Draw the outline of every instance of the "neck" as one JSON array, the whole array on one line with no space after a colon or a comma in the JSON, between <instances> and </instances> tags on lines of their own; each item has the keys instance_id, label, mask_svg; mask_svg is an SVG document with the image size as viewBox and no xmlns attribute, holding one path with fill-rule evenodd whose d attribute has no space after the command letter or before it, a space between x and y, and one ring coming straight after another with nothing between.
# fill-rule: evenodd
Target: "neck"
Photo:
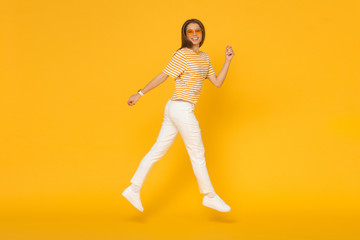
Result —
<instances>
[{"instance_id":1,"label":"neck","mask_svg":"<svg viewBox=\"0 0 360 240\"><path fill-rule=\"evenodd\" d=\"M197 52L199 52L199 46L197 45L193 45L192 49Z\"/></svg>"}]
</instances>

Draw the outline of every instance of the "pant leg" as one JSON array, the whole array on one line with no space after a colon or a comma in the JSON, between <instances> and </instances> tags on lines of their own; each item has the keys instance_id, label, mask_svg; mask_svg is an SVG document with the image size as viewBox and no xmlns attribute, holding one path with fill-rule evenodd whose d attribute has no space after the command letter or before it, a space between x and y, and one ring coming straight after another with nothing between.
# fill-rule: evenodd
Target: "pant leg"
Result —
<instances>
[{"instance_id":1,"label":"pant leg","mask_svg":"<svg viewBox=\"0 0 360 240\"><path fill-rule=\"evenodd\" d=\"M193 112L194 108L193 104L187 102L183 102L179 101L174 107L170 109L170 117L173 121L178 129L181 135L187 150L190 158L193 170L197 180L200 192L204 194L215 191L214 189L209 176L206 165L205 156L205 151L201 135L201 131L197 120Z\"/></svg>"},{"instance_id":2,"label":"pant leg","mask_svg":"<svg viewBox=\"0 0 360 240\"><path fill-rule=\"evenodd\" d=\"M164 118L160 132L155 143L150 150L144 157L141 161L132 179L131 178L131 182L141 187L150 171L156 161L160 160L162 156L166 153L169 148L173 143L178 133L178 130L174 124L169 117L168 113L169 109L170 101L166 105L164 114Z\"/></svg>"}]
</instances>

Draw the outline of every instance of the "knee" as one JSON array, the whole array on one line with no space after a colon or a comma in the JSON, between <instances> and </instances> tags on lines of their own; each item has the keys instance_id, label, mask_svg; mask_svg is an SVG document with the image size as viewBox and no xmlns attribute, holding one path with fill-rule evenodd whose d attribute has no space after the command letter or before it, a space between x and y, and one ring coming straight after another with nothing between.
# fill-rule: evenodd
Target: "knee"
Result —
<instances>
[{"instance_id":1,"label":"knee","mask_svg":"<svg viewBox=\"0 0 360 240\"><path fill-rule=\"evenodd\" d=\"M167 151L169 147L169 144L166 143L161 141L157 141L152 147L150 151L151 152L153 156L158 157L160 157L164 155Z\"/></svg>"}]
</instances>

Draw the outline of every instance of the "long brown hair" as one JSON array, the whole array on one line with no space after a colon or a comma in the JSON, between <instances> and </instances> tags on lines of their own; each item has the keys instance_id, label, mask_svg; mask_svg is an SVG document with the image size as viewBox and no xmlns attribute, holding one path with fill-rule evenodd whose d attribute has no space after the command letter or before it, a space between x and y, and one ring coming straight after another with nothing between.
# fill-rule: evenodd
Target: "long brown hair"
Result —
<instances>
[{"instance_id":1,"label":"long brown hair","mask_svg":"<svg viewBox=\"0 0 360 240\"><path fill-rule=\"evenodd\" d=\"M182 43L180 48L176 50L180 50L182 48L186 47L191 48L193 47L193 43L187 39L186 30L188 24L192 23L196 23L200 26L202 33L202 39L200 43L199 42L199 47L201 47L205 39L205 30L204 26L200 20L196 19L188 19L183 25L181 31L181 37Z\"/></svg>"}]
</instances>

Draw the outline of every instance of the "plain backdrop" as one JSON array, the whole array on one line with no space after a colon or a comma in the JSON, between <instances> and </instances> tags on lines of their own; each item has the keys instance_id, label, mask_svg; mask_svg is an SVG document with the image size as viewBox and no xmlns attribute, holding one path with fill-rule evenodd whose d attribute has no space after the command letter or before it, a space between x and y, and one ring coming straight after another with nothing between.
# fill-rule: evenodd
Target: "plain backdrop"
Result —
<instances>
[{"instance_id":1,"label":"plain backdrop","mask_svg":"<svg viewBox=\"0 0 360 240\"><path fill-rule=\"evenodd\" d=\"M231 45L235 53L223 86L218 89L205 79L199 102L195 105L195 114L200 124L209 174L216 191L233 209L226 217L229 222L234 222L245 214L287 214L359 215L360 211L360 96L359 1L281 1L202 1L182 2L154 0L150 1L35 1L3 1L0 5L0 112L0 209L2 216L21 214L114 214L123 217L138 213L120 194L128 185L139 163L155 142L163 121L164 107L174 90L174 80L170 77L161 85L149 92L132 107L127 106L127 99L163 70L176 50L181 46L180 32L182 25L187 19L196 18L203 22L206 32L205 41L200 50L207 52L217 75L224 64L226 46ZM202 197L180 134L165 156L154 165L141 191L145 217L160 218L176 216L199 217L210 211L201 205Z\"/></svg>"}]
</instances>

